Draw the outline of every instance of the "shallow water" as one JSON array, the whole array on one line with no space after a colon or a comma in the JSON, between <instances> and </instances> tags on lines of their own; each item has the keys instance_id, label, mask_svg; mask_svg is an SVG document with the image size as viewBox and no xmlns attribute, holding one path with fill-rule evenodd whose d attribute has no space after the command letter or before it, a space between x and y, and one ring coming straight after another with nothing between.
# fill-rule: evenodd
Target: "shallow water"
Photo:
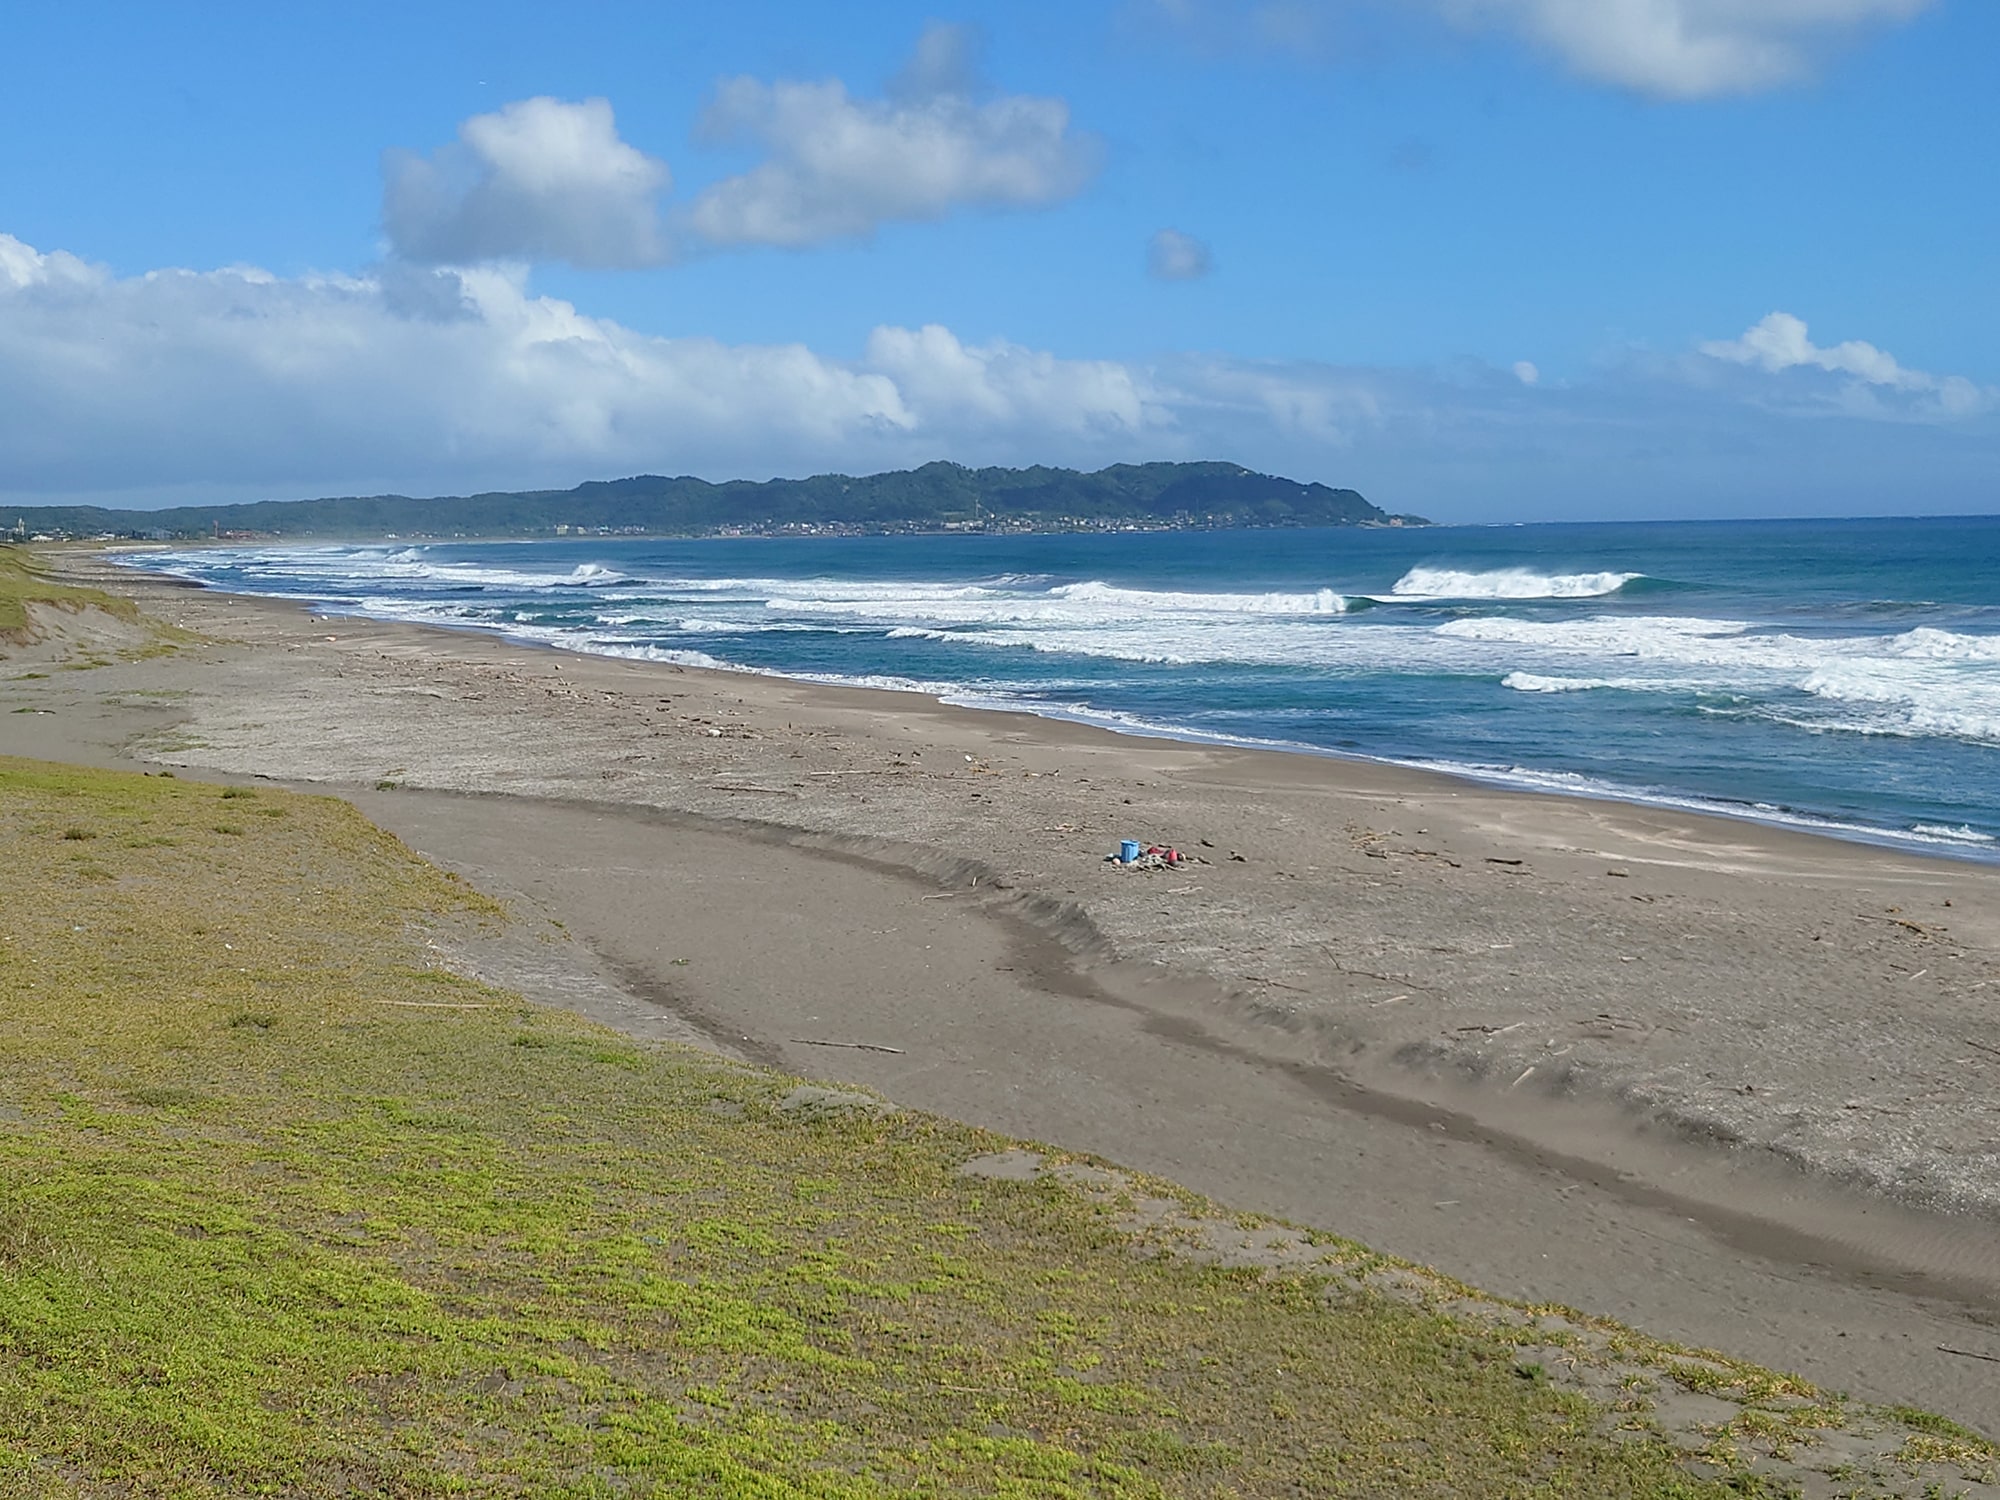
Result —
<instances>
[{"instance_id":1,"label":"shallow water","mask_svg":"<svg viewBox=\"0 0 2000 1500\"><path fill-rule=\"evenodd\" d=\"M2000 518L1036 536L657 540L594 538L539 542L202 549L146 555L137 562L232 590L310 600L329 610L487 630L570 649L925 690L959 702L1058 714L1152 732L1354 754L1487 776L1531 787L1684 804L1987 858L2000 856Z\"/></svg>"}]
</instances>

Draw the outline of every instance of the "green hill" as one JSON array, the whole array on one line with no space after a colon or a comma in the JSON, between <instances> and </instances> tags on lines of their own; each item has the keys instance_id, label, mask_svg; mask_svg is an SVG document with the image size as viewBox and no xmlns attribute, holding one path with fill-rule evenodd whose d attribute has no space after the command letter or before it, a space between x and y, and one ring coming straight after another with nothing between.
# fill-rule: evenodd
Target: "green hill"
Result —
<instances>
[{"instance_id":1,"label":"green hill","mask_svg":"<svg viewBox=\"0 0 2000 1500\"><path fill-rule=\"evenodd\" d=\"M692 477L643 476L585 483L568 490L501 492L425 499L397 496L347 497L149 510L46 506L0 513L0 521L30 535L186 537L233 533L291 537L530 536L580 531L649 534L797 531L1057 530L1138 527L1197 528L1425 524L1418 516L1391 516L1353 490L1287 479L1220 462L1115 465L1090 473L1051 467L973 469L938 461L916 469L859 477L827 473L809 478L715 483Z\"/></svg>"}]
</instances>

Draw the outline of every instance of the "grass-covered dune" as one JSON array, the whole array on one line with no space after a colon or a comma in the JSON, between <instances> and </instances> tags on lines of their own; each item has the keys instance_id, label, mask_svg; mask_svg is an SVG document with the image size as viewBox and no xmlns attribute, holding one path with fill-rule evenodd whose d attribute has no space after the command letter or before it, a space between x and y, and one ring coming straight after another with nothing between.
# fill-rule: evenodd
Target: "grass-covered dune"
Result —
<instances>
[{"instance_id":1,"label":"grass-covered dune","mask_svg":"<svg viewBox=\"0 0 2000 1500\"><path fill-rule=\"evenodd\" d=\"M961 1168L1013 1143L913 1113L860 1107L694 1051L643 1045L448 972L437 953L505 914L332 800L0 760L0 1495L1054 1496L1709 1495L1758 1491L1749 1453L1807 1447L1849 1416L1798 1383L1670 1352L1605 1325L1537 1322L1329 1240L1310 1270L1203 1264L1187 1225L1216 1210L1182 1198L1183 1216L1134 1226L1128 1178L986 1180ZM1700 1466L1654 1432L1650 1395L1699 1389L1732 1396ZM1989 1462L1991 1452L1939 1425L1909 1457ZM1548 1374L1566 1343L1604 1378L1595 1401Z\"/></svg>"},{"instance_id":2,"label":"grass-covered dune","mask_svg":"<svg viewBox=\"0 0 2000 1500\"><path fill-rule=\"evenodd\" d=\"M31 627L30 604L71 612L94 607L127 622L139 622L140 613L132 602L98 590L61 583L49 576L46 566L26 548L0 544L0 642L25 636Z\"/></svg>"}]
</instances>

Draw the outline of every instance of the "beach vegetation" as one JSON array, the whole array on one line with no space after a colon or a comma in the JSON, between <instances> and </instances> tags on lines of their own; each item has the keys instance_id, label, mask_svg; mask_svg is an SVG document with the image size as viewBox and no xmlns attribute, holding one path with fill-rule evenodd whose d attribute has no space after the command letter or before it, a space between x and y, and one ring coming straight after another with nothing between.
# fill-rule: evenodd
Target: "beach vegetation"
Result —
<instances>
[{"instance_id":1,"label":"beach vegetation","mask_svg":"<svg viewBox=\"0 0 2000 1500\"><path fill-rule=\"evenodd\" d=\"M30 626L29 605L42 605L69 611L96 608L125 621L136 623L142 616L133 602L96 589L61 583L51 576L46 564L25 547L13 544L0 544L0 638L25 638Z\"/></svg>"},{"instance_id":2,"label":"beach vegetation","mask_svg":"<svg viewBox=\"0 0 2000 1500\"><path fill-rule=\"evenodd\" d=\"M195 638L191 633L144 615L133 601L99 589L60 581L34 548L0 542L0 658L14 648L33 645L46 634L50 615L85 618L92 611L110 631L89 632L72 646L66 660L44 663L56 671L86 671L112 665L114 660L139 661L171 652ZM15 681L48 680L49 671L31 670L12 675Z\"/></svg>"},{"instance_id":3,"label":"beach vegetation","mask_svg":"<svg viewBox=\"0 0 2000 1500\"><path fill-rule=\"evenodd\" d=\"M966 1163L1019 1148L989 1133L677 1046L643 1044L471 978L462 958L509 920L503 907L425 863L341 801L260 790L281 818L216 821L233 788L0 759L0 1483L0 1495L1050 1496L1482 1495L1710 1497L1757 1492L1762 1481L1735 1460L1701 1471L1660 1435L1561 1382L1523 1318L1462 1314L1463 1288L1412 1299L1366 1277L1425 1275L1322 1235L1326 1270L1209 1263L1132 1223L1151 1203L1223 1230L1269 1229L1173 1189L1043 1151L1066 1170L1019 1181L966 1175ZM1970 1462L1990 1449L1929 1430L1923 1458ZM1759 1419L1734 1442L1795 1436ZM70 826L100 831L91 851L59 836ZM1770 1376L1771 1399L1809 1387ZM1731 1365L1727 1389L1758 1383Z\"/></svg>"}]
</instances>

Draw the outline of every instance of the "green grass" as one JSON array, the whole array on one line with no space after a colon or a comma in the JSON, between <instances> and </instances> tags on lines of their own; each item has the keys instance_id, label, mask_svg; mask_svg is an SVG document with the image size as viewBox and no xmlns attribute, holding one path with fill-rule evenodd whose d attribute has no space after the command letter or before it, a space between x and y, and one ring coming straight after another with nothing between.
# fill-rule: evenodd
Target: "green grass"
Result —
<instances>
[{"instance_id":1,"label":"green grass","mask_svg":"<svg viewBox=\"0 0 2000 1500\"><path fill-rule=\"evenodd\" d=\"M0 638L23 636L29 627L27 604L46 604L69 610L97 608L132 623L142 618L133 602L98 590L59 583L48 576L47 570L28 550L16 545L0 545Z\"/></svg>"},{"instance_id":2,"label":"green grass","mask_svg":"<svg viewBox=\"0 0 2000 1500\"><path fill-rule=\"evenodd\" d=\"M681 1049L646 1046L438 969L424 934L501 919L492 902L421 862L342 803L261 790L252 804L280 815L218 822L227 791L193 783L0 760L0 1495L808 1496L1709 1496L1739 1492L1686 1474L1660 1442L1610 1438L1604 1413L1544 1380L1522 1378L1509 1332L1361 1289L1137 1256L1113 1206L1053 1180L1023 1185L962 1177L963 1162L1009 1142L911 1112L802 1119L776 1107L795 1082Z\"/></svg>"}]
</instances>

